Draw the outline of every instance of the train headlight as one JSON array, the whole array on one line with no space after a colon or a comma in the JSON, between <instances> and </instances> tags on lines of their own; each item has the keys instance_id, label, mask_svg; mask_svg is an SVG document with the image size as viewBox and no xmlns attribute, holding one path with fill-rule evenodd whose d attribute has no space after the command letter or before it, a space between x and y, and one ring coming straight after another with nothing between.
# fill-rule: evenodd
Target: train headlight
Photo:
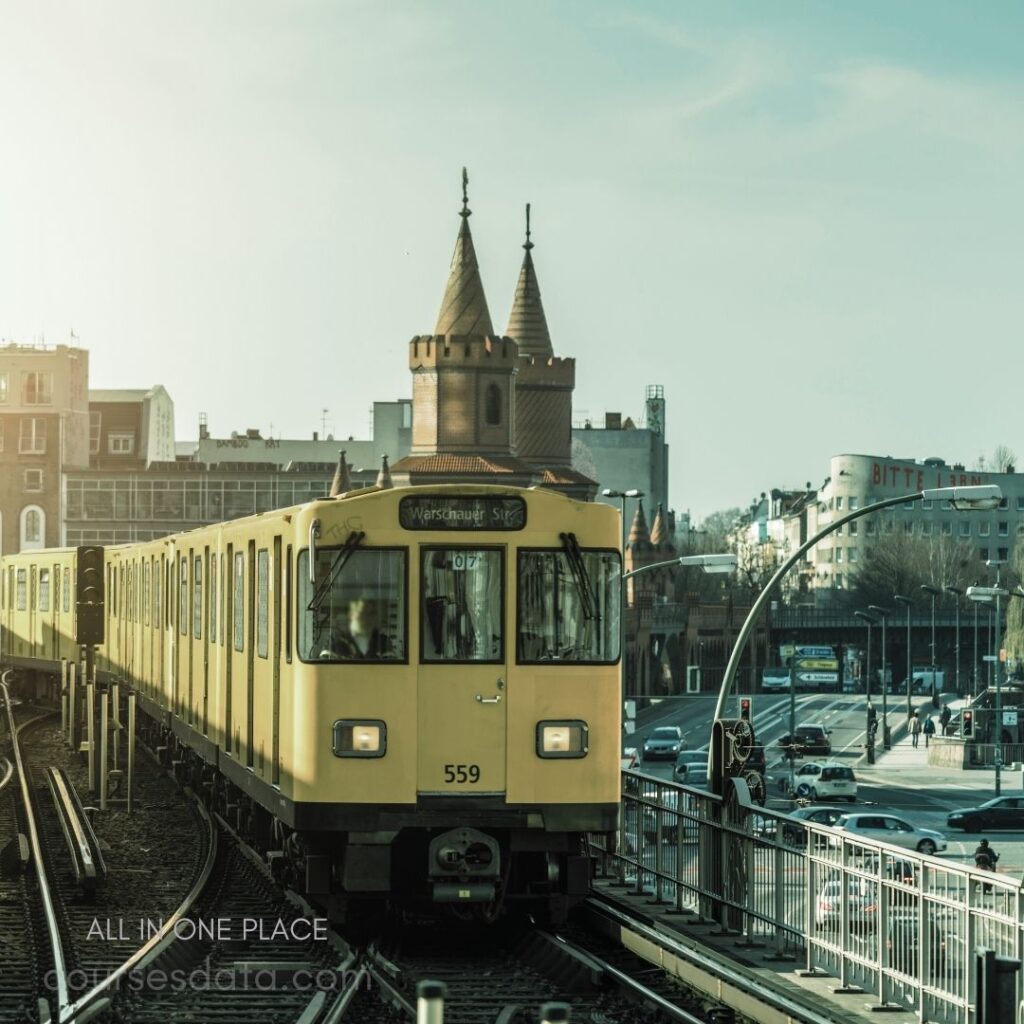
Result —
<instances>
[{"instance_id":1,"label":"train headlight","mask_svg":"<svg viewBox=\"0 0 1024 1024\"><path fill-rule=\"evenodd\" d=\"M538 721L536 747L538 756L545 758L582 758L588 753L588 727L585 722L577 720L566 720L562 721Z\"/></svg>"},{"instance_id":2,"label":"train headlight","mask_svg":"<svg viewBox=\"0 0 1024 1024\"><path fill-rule=\"evenodd\" d=\"M386 723L380 720L339 720L334 723L333 732L333 751L336 756L373 758L385 756L387 743L387 730Z\"/></svg>"}]
</instances>

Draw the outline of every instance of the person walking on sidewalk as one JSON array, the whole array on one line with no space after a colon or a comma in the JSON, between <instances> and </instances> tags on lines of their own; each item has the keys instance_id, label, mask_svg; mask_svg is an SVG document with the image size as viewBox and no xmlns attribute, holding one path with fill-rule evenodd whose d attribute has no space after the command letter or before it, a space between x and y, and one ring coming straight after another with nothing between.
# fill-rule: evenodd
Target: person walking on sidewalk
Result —
<instances>
[{"instance_id":1,"label":"person walking on sidewalk","mask_svg":"<svg viewBox=\"0 0 1024 1024\"><path fill-rule=\"evenodd\" d=\"M940 716L940 721L944 735L949 735L948 727L952 714L948 702L943 707Z\"/></svg>"},{"instance_id":2,"label":"person walking on sidewalk","mask_svg":"<svg viewBox=\"0 0 1024 1024\"><path fill-rule=\"evenodd\" d=\"M935 723L930 714L926 716L926 717L922 727L922 731L924 735L926 748L928 747L930 738L936 731Z\"/></svg>"},{"instance_id":3,"label":"person walking on sidewalk","mask_svg":"<svg viewBox=\"0 0 1024 1024\"><path fill-rule=\"evenodd\" d=\"M912 745L915 749L918 747L920 735L922 730L921 722L916 711L912 713L909 722L909 731L911 735Z\"/></svg>"}]
</instances>

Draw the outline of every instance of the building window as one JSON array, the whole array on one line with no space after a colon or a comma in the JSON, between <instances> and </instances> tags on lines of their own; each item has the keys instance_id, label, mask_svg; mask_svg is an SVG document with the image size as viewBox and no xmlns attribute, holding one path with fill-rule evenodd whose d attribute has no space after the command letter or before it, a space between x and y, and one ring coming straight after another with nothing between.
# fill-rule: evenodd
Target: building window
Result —
<instances>
[{"instance_id":1,"label":"building window","mask_svg":"<svg viewBox=\"0 0 1024 1024\"><path fill-rule=\"evenodd\" d=\"M485 421L488 426L498 426L501 422L501 394L497 385L493 383L487 386L485 394Z\"/></svg>"},{"instance_id":2,"label":"building window","mask_svg":"<svg viewBox=\"0 0 1024 1024\"><path fill-rule=\"evenodd\" d=\"M933 502L932 499L922 499L922 510L931 510L933 506Z\"/></svg>"},{"instance_id":3,"label":"building window","mask_svg":"<svg viewBox=\"0 0 1024 1024\"><path fill-rule=\"evenodd\" d=\"M834 578L834 585L836 589L843 589L843 576L841 573L837 573Z\"/></svg>"},{"instance_id":4,"label":"building window","mask_svg":"<svg viewBox=\"0 0 1024 1024\"><path fill-rule=\"evenodd\" d=\"M852 563L857 562L858 558L858 551L856 547L849 547L848 550L848 561Z\"/></svg>"},{"instance_id":5,"label":"building window","mask_svg":"<svg viewBox=\"0 0 1024 1024\"><path fill-rule=\"evenodd\" d=\"M941 523L941 532L943 536L951 536L953 531L952 530L952 522L947 520Z\"/></svg>"},{"instance_id":6,"label":"building window","mask_svg":"<svg viewBox=\"0 0 1024 1024\"><path fill-rule=\"evenodd\" d=\"M1009 534L1008 522L1004 521L1000 521L998 524L998 535L1001 537L1007 537Z\"/></svg>"},{"instance_id":7,"label":"building window","mask_svg":"<svg viewBox=\"0 0 1024 1024\"><path fill-rule=\"evenodd\" d=\"M841 511L843 508L843 496L836 496L835 501L835 507L837 511Z\"/></svg>"},{"instance_id":8,"label":"building window","mask_svg":"<svg viewBox=\"0 0 1024 1024\"><path fill-rule=\"evenodd\" d=\"M854 496L850 496L848 500L848 507L850 511L858 510L859 505L859 498Z\"/></svg>"},{"instance_id":9,"label":"building window","mask_svg":"<svg viewBox=\"0 0 1024 1024\"><path fill-rule=\"evenodd\" d=\"M100 412L90 410L90 433L89 450L91 455L99 454L101 439L101 423L102 417Z\"/></svg>"},{"instance_id":10,"label":"building window","mask_svg":"<svg viewBox=\"0 0 1024 1024\"><path fill-rule=\"evenodd\" d=\"M984 562L989 559L989 548L979 548L979 559Z\"/></svg>"},{"instance_id":11,"label":"building window","mask_svg":"<svg viewBox=\"0 0 1024 1024\"><path fill-rule=\"evenodd\" d=\"M46 421L40 418L30 417L23 417L20 422L20 431L19 452L23 454L46 454Z\"/></svg>"},{"instance_id":12,"label":"building window","mask_svg":"<svg viewBox=\"0 0 1024 1024\"><path fill-rule=\"evenodd\" d=\"M843 559L843 550L840 546L835 549L835 563L842 563Z\"/></svg>"},{"instance_id":13,"label":"building window","mask_svg":"<svg viewBox=\"0 0 1024 1024\"><path fill-rule=\"evenodd\" d=\"M26 405L48 405L52 403L52 373L31 371L24 371L22 375L22 403Z\"/></svg>"},{"instance_id":14,"label":"building window","mask_svg":"<svg viewBox=\"0 0 1024 1024\"><path fill-rule=\"evenodd\" d=\"M848 534L852 536L856 535L858 531L858 523L855 521L848 524L847 529Z\"/></svg>"},{"instance_id":15,"label":"building window","mask_svg":"<svg viewBox=\"0 0 1024 1024\"><path fill-rule=\"evenodd\" d=\"M921 532L922 536L932 536L932 521L923 521L921 524Z\"/></svg>"},{"instance_id":16,"label":"building window","mask_svg":"<svg viewBox=\"0 0 1024 1024\"><path fill-rule=\"evenodd\" d=\"M1000 547L998 550L998 559L1005 562L1008 557L1008 548L1004 547Z\"/></svg>"},{"instance_id":17,"label":"building window","mask_svg":"<svg viewBox=\"0 0 1024 1024\"><path fill-rule=\"evenodd\" d=\"M979 526L979 536L986 537L990 535L990 523L986 522L982 522L978 524Z\"/></svg>"},{"instance_id":18,"label":"building window","mask_svg":"<svg viewBox=\"0 0 1024 1024\"><path fill-rule=\"evenodd\" d=\"M1017 497L1016 502L1016 507L1018 511L1024 511L1024 497Z\"/></svg>"},{"instance_id":19,"label":"building window","mask_svg":"<svg viewBox=\"0 0 1024 1024\"><path fill-rule=\"evenodd\" d=\"M24 490L27 492L41 492L43 489L43 470L39 469L24 469Z\"/></svg>"},{"instance_id":20,"label":"building window","mask_svg":"<svg viewBox=\"0 0 1024 1024\"><path fill-rule=\"evenodd\" d=\"M870 536L874 536L876 533L876 528L874 519L869 519L865 525L865 531L866 535Z\"/></svg>"},{"instance_id":21,"label":"building window","mask_svg":"<svg viewBox=\"0 0 1024 1024\"><path fill-rule=\"evenodd\" d=\"M1002 510L1007 509L1008 507L1008 497L1004 496L997 507Z\"/></svg>"},{"instance_id":22,"label":"building window","mask_svg":"<svg viewBox=\"0 0 1024 1024\"><path fill-rule=\"evenodd\" d=\"M968 520L962 519L959 523L959 536L963 538L970 537L971 535L971 525Z\"/></svg>"},{"instance_id":23,"label":"building window","mask_svg":"<svg viewBox=\"0 0 1024 1024\"><path fill-rule=\"evenodd\" d=\"M45 534L45 514L39 506L26 506L21 513L21 549L32 548L40 548L44 546L43 541Z\"/></svg>"},{"instance_id":24,"label":"building window","mask_svg":"<svg viewBox=\"0 0 1024 1024\"><path fill-rule=\"evenodd\" d=\"M8 401L9 381L8 373L4 372L0 374L0 403L5 403Z\"/></svg>"},{"instance_id":25,"label":"building window","mask_svg":"<svg viewBox=\"0 0 1024 1024\"><path fill-rule=\"evenodd\" d=\"M904 533L910 536L913 532L914 525L913 521L906 521L903 523Z\"/></svg>"},{"instance_id":26,"label":"building window","mask_svg":"<svg viewBox=\"0 0 1024 1024\"><path fill-rule=\"evenodd\" d=\"M129 455L134 453L134 449L135 437L134 432L123 432L113 433L108 434L108 450L109 454L122 455Z\"/></svg>"}]
</instances>

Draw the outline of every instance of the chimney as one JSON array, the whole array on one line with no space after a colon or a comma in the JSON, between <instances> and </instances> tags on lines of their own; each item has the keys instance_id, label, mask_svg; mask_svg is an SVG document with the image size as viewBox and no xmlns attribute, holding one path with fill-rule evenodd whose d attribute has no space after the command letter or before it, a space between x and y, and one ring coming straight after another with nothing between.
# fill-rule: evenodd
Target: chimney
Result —
<instances>
[{"instance_id":1,"label":"chimney","mask_svg":"<svg viewBox=\"0 0 1024 1024\"><path fill-rule=\"evenodd\" d=\"M618 430L622 429L622 418L620 412L606 412L605 417L605 429L610 430Z\"/></svg>"},{"instance_id":2,"label":"chimney","mask_svg":"<svg viewBox=\"0 0 1024 1024\"><path fill-rule=\"evenodd\" d=\"M314 442L319 440L318 432L314 431L312 435L312 439Z\"/></svg>"}]
</instances>

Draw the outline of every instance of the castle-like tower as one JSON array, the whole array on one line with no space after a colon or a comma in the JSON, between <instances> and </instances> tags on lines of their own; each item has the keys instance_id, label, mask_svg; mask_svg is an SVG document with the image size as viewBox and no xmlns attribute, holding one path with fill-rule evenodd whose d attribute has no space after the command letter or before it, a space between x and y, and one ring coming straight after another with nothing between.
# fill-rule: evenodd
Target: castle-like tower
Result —
<instances>
[{"instance_id":1,"label":"castle-like tower","mask_svg":"<svg viewBox=\"0 0 1024 1024\"><path fill-rule=\"evenodd\" d=\"M533 263L528 206L525 254L505 337L494 333L470 231L466 173L464 169L461 223L434 334L414 336L409 345L409 363L413 378L413 413L411 453L390 467L396 483L470 481L548 487L588 501L596 492L596 483L571 468L571 415L576 361L554 357Z\"/></svg>"}]
</instances>

